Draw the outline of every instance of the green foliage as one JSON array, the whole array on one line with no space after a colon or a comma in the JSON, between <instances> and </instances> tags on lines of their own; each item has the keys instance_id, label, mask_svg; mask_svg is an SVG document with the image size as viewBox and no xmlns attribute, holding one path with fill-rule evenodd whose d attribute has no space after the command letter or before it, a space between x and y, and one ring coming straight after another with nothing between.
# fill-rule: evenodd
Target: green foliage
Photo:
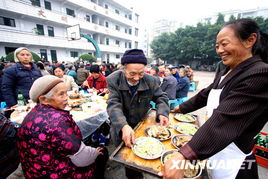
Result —
<instances>
[{"instance_id":1,"label":"green foliage","mask_svg":"<svg viewBox=\"0 0 268 179\"><path fill-rule=\"evenodd\" d=\"M6 57L6 61L14 62L14 52L10 52ZM31 53L34 61L37 62L41 60L41 59L36 53L32 52Z\"/></svg>"},{"instance_id":2,"label":"green foliage","mask_svg":"<svg viewBox=\"0 0 268 179\"><path fill-rule=\"evenodd\" d=\"M89 54L83 54L77 59L83 59L83 61L87 61L91 63L96 62L96 57L93 56Z\"/></svg>"},{"instance_id":3,"label":"green foliage","mask_svg":"<svg viewBox=\"0 0 268 179\"><path fill-rule=\"evenodd\" d=\"M0 61L3 62L5 61L5 57L1 56Z\"/></svg>"},{"instance_id":4,"label":"green foliage","mask_svg":"<svg viewBox=\"0 0 268 179\"><path fill-rule=\"evenodd\" d=\"M169 63L174 64L190 64L194 61L198 61L199 64L203 64L210 65L216 64L220 59L216 53L215 48L215 43L217 35L221 28L225 23L223 14L219 14L215 24L207 23L199 23L195 26L187 26L184 28L179 28L173 33L164 33L159 36L152 41L151 46L155 59L161 58ZM262 31L267 32L268 26L268 19L264 19L263 17L257 17L253 18L259 25ZM229 21L236 20L234 16L229 17Z\"/></svg>"}]
</instances>

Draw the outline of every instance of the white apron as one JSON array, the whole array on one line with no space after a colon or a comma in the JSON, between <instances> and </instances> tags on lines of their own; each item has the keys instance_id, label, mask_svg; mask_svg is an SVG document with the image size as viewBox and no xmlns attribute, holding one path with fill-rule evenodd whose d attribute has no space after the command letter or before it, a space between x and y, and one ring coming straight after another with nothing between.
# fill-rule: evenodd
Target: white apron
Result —
<instances>
[{"instance_id":1,"label":"white apron","mask_svg":"<svg viewBox=\"0 0 268 179\"><path fill-rule=\"evenodd\" d=\"M244 154L233 142L230 144L225 148L211 157L210 157L208 163L209 161L208 168L210 165L212 179L235 179L236 176L242 164L246 157L247 156L251 154L252 153L246 154ZM220 96L222 89L212 89L209 94L207 102L207 118L211 117L213 110L217 108L219 104Z\"/></svg>"}]
</instances>

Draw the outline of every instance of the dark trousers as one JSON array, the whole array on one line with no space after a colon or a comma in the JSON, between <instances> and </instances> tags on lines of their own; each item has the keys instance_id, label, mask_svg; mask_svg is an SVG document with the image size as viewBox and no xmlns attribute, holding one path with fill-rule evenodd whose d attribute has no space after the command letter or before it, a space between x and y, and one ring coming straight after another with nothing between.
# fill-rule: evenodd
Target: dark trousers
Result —
<instances>
[{"instance_id":1,"label":"dark trousers","mask_svg":"<svg viewBox=\"0 0 268 179\"><path fill-rule=\"evenodd\" d=\"M239 170L238 175L237 173L236 179L257 179L259 178L258 174L258 170L255 156L256 155L252 154L249 157L248 155L242 165L243 168ZM251 164L251 161L255 161L253 162Z\"/></svg>"},{"instance_id":2,"label":"dark trousers","mask_svg":"<svg viewBox=\"0 0 268 179\"><path fill-rule=\"evenodd\" d=\"M101 148L103 148L102 153L103 151L103 155L100 155L97 157L95 162L96 166L94 173L94 179L105 179L104 175L105 173L106 165L109 158L109 154L107 148L103 147Z\"/></svg>"},{"instance_id":3,"label":"dark trousers","mask_svg":"<svg viewBox=\"0 0 268 179\"><path fill-rule=\"evenodd\" d=\"M143 177L142 173L133 169L125 167L125 174L128 179L143 179Z\"/></svg>"}]
</instances>

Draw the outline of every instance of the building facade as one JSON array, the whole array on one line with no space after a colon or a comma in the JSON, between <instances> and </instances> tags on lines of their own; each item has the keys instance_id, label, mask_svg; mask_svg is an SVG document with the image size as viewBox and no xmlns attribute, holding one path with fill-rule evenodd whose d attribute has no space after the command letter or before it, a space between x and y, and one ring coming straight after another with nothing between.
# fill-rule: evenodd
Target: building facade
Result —
<instances>
[{"instance_id":1,"label":"building facade","mask_svg":"<svg viewBox=\"0 0 268 179\"><path fill-rule=\"evenodd\" d=\"M87 34L95 40L99 46L101 53L101 57L102 61L114 63L120 62L120 59L125 50L132 48L139 48L139 15L130 8L124 6L113 0L0 0L0 57L5 56L19 47L24 46L49 61L76 61L81 54L89 53L95 55L95 51L94 46L85 39L70 41L67 40L67 27L79 24L81 34Z\"/></svg>"},{"instance_id":2,"label":"building facade","mask_svg":"<svg viewBox=\"0 0 268 179\"><path fill-rule=\"evenodd\" d=\"M204 18L200 20L201 22L205 23L209 23L209 22L213 24L215 23L218 17L218 14L220 13L224 15L225 21L228 21L231 16L234 16L236 19L241 18L257 17L260 16L266 18L268 18L268 7L261 7L263 8L258 8L243 10L232 10L220 12L211 16L209 17Z\"/></svg>"}]
</instances>

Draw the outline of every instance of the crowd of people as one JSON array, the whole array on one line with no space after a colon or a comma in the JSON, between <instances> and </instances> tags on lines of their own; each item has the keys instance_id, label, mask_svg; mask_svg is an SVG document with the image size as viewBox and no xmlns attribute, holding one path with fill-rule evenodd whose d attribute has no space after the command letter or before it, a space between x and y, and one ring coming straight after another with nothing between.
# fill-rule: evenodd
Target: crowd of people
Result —
<instances>
[{"instance_id":1,"label":"crowd of people","mask_svg":"<svg viewBox=\"0 0 268 179\"><path fill-rule=\"evenodd\" d=\"M10 108L17 107L17 98L19 90L27 101L38 103L26 116L17 131L16 143L23 172L26 178L104 178L105 163L108 161L106 148L102 146L96 147L88 146L83 142L81 132L69 112L65 110L68 102L67 91L77 92L81 89L91 89L100 95L109 94L107 110L111 124L110 134L114 145L118 146L122 140L127 147L131 147L135 142L135 126L146 117L151 101L156 104L156 122L163 126L169 126L170 100L178 99L187 97L190 84L193 80L193 70L188 66L148 66L146 58L142 50L136 49L127 50L121 58L121 64L115 67L111 64L94 64L87 66L81 61L77 64L63 64L33 63L31 53L26 47L17 48L14 54L15 63L7 68L1 65L1 84L2 100ZM225 170L212 169L211 178L257 178L256 166L243 170L238 170L245 160L254 157L251 152L253 145L253 138L260 131L267 121L268 102L267 83L268 69L268 34L261 32L255 21L248 19L239 19L225 24L217 35L216 44L216 52L220 56L225 67L218 72L212 84L187 101L176 107L173 112L189 113L207 105L207 115L208 119L188 143L178 150L172 159L178 161L203 159L218 160L227 160L234 159L238 161L236 167ZM165 179L183 178L183 169L174 169L172 160L165 162L162 172L158 174ZM1 115L1 139L7 139L6 134L15 137L6 131L12 132L14 128L5 116ZM142 173L127 167L125 171L127 178L143 178ZM1 166L0 174L6 177L10 172L10 166ZM14 160L14 165L18 164L18 160ZM14 146L14 142L9 144Z\"/></svg>"}]
</instances>

